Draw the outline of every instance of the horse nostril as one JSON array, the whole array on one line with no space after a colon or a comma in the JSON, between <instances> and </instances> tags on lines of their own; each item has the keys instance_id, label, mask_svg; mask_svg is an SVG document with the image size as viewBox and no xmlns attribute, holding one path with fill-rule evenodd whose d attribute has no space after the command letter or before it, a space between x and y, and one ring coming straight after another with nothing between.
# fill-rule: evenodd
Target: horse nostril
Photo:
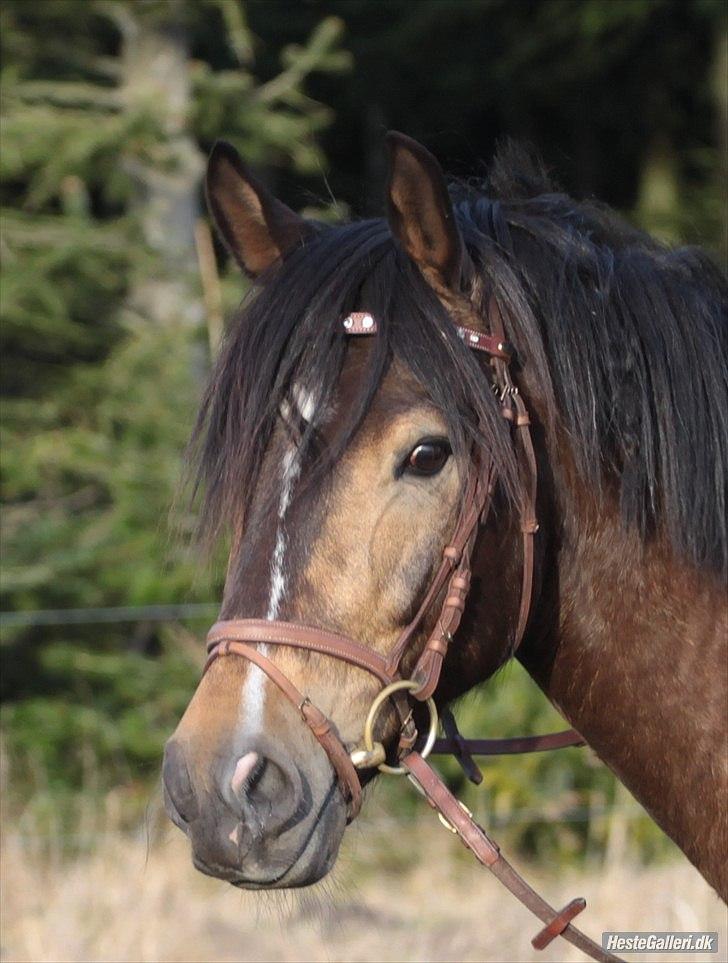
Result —
<instances>
[{"instance_id":1,"label":"horse nostril","mask_svg":"<svg viewBox=\"0 0 728 963\"><path fill-rule=\"evenodd\" d=\"M227 785L223 793L233 811L237 813L254 835L261 833L269 834L279 829L292 819L304 801L300 775L293 761L277 747L263 747L259 744L256 751L250 750L238 758L232 770L227 770Z\"/></svg>"},{"instance_id":2,"label":"horse nostril","mask_svg":"<svg viewBox=\"0 0 728 963\"><path fill-rule=\"evenodd\" d=\"M247 785L256 768L259 764L259 758L258 753L251 751L242 756L236 764L231 781L231 788L234 796L240 798L245 791Z\"/></svg>"},{"instance_id":3,"label":"horse nostril","mask_svg":"<svg viewBox=\"0 0 728 963\"><path fill-rule=\"evenodd\" d=\"M199 806L189 773L182 748L176 740L170 740L165 747L162 774L167 797L176 811L177 815L186 823L192 822L199 815ZM174 822L174 813L169 813Z\"/></svg>"}]
</instances>

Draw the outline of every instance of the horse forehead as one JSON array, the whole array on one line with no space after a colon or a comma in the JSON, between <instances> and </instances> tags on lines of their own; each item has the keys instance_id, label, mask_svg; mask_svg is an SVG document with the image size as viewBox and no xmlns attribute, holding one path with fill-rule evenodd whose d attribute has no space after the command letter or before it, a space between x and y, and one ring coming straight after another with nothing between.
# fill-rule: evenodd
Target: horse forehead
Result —
<instances>
[{"instance_id":1,"label":"horse forehead","mask_svg":"<svg viewBox=\"0 0 728 963\"><path fill-rule=\"evenodd\" d=\"M334 486L337 478L353 480L351 472L357 473L365 483L374 483L374 478L369 477L370 468L385 454L420 433L424 434L447 430L445 419L429 399L425 391L405 363L395 358L384 376L359 429L354 433L333 471ZM325 410L317 408L316 392L299 381L293 381L290 402L285 402L281 412L281 423L275 433L272 448L275 452L271 466L279 477L278 484L284 487L291 482L291 474L295 475L294 485L298 488L298 481L305 482L305 471L296 456L295 450L300 439L290 432L292 411L304 422L318 422L321 437L327 445L336 446L337 431L345 429L348 411L363 388L362 379L364 375L361 355L355 352L353 362L345 364L334 404ZM291 511L287 513L290 525L300 513L299 499L292 500ZM308 507L315 494L308 489ZM271 500L270 505L275 514L276 507Z\"/></svg>"},{"instance_id":2,"label":"horse forehead","mask_svg":"<svg viewBox=\"0 0 728 963\"><path fill-rule=\"evenodd\" d=\"M440 432L447 435L447 422L441 411L433 404L424 391L412 378L398 380L393 379L391 383L383 385L381 391L374 400L362 427L360 446L364 445L370 452L385 451L407 442L417 440L414 436Z\"/></svg>"},{"instance_id":3,"label":"horse forehead","mask_svg":"<svg viewBox=\"0 0 728 963\"><path fill-rule=\"evenodd\" d=\"M364 436L369 432L385 442L389 431L400 429L408 423L426 420L431 421L439 420L444 425L444 420L424 389L404 361L396 358L390 366L373 398L362 427ZM346 370L342 377L342 384L346 379Z\"/></svg>"}]
</instances>

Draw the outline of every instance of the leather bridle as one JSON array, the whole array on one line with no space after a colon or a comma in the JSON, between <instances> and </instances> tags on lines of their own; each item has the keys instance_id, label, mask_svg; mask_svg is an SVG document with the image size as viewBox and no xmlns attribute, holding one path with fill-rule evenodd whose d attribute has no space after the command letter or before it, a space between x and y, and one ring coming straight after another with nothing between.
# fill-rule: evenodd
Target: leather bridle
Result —
<instances>
[{"instance_id":1,"label":"leather bridle","mask_svg":"<svg viewBox=\"0 0 728 963\"><path fill-rule=\"evenodd\" d=\"M354 820L361 807L362 787L357 770L376 767L388 772L406 772L441 816L443 823L546 925L531 942L539 950L561 935L597 961L617 960L569 923L584 908L585 900L574 900L558 913L533 890L503 857L498 847L424 759L429 752L454 754L474 782L482 778L471 756L535 751L585 744L583 739L574 729L547 735L498 740L475 740L462 738L449 711L442 714L447 738L436 739L437 713L433 699L445 658L459 626L470 589L472 556L479 528L488 515L496 479L492 459L480 459L471 464L457 524L418 611L399 636L388 657L344 635L301 624L259 619L218 620L207 634L208 657L202 674L221 656L237 655L258 666L295 707L329 757L348 807L348 821ZM471 326L458 326L458 334L470 348L488 355L492 371L493 389L500 401L502 414L513 426L514 443L519 447L526 477L521 513L522 551L522 577L521 598L512 652L517 651L526 630L531 608L534 580L534 540L538 527L536 515L537 467L528 412L508 369L513 350L506 339L500 312L492 298L489 313L492 333L486 334ZM318 652L370 672L382 685L365 724L364 745L350 750L341 740L332 721L282 672L275 662L255 647L261 643ZM399 717L398 767L387 765L385 747L373 737L378 710L389 698ZM402 678L401 665L412 641L444 592L439 612L409 679ZM415 751L418 735L404 692L427 705L430 713L430 731L423 750ZM369 312L353 312L341 322L348 335L376 335L377 322Z\"/></svg>"}]
</instances>

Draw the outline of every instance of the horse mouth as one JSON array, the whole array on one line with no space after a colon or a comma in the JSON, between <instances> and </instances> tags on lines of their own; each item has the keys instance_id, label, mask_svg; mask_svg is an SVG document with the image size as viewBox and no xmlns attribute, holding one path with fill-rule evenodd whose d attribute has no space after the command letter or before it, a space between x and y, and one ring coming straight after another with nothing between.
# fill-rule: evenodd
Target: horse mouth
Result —
<instances>
[{"instance_id":1,"label":"horse mouth","mask_svg":"<svg viewBox=\"0 0 728 963\"><path fill-rule=\"evenodd\" d=\"M327 875L334 865L345 826L346 806L338 799L339 787L338 780L334 778L303 837L291 852L268 859L274 864L265 875L257 876L246 874L244 867L226 866L205 859L193 849L192 860L195 868L206 875L226 881L237 888L249 890L262 890L300 888L312 885ZM257 861L263 869L265 857Z\"/></svg>"}]
</instances>

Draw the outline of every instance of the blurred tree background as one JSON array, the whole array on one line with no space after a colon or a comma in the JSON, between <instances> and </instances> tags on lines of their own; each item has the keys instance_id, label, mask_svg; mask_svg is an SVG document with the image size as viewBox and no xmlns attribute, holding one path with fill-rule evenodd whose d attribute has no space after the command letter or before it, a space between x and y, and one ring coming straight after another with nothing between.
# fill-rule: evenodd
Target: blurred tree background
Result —
<instances>
[{"instance_id":1,"label":"blurred tree background","mask_svg":"<svg viewBox=\"0 0 728 963\"><path fill-rule=\"evenodd\" d=\"M228 313L245 287L210 236L199 189L206 155L217 136L231 140L287 203L329 217L382 213L383 132L392 126L431 146L454 176L482 173L498 138L507 135L533 142L568 191L601 198L670 242L700 241L725 258L728 107L725 5L719 0L202 0L4 0L0 9L2 340L3 613L210 602L219 597L223 564L204 566L186 541L194 522L184 504L174 510L174 536L167 519L200 390ZM59 809L59 801L122 785L143 802L157 773L162 743L193 692L201 659L200 633L215 606L201 618L60 624L4 624L2 631L3 746L15 803ZM537 756L487 767L487 802L497 819L515 809L527 814L517 825L516 840L529 850L577 854L607 845L597 817L619 794L611 777L585 753L571 752L547 759ZM515 666L464 705L465 731L537 731L555 723L555 715ZM646 822L634 828L647 855L660 844ZM559 817L559 826L538 820L537 810Z\"/></svg>"}]
</instances>

